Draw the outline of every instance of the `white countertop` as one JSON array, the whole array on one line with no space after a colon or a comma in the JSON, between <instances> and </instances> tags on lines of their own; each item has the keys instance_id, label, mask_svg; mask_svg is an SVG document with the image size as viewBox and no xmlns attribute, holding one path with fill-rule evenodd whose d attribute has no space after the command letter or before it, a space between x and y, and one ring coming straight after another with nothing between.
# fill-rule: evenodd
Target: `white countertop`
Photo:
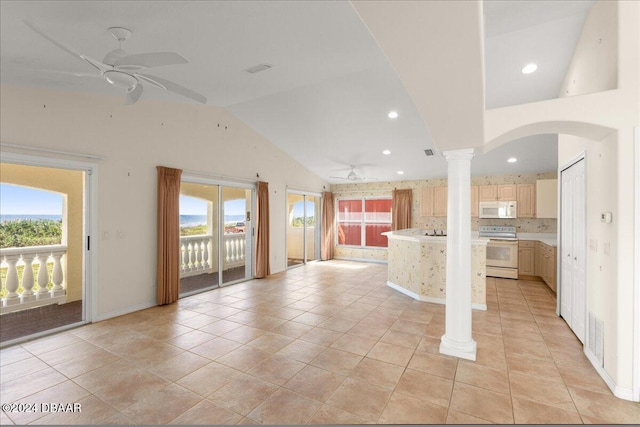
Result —
<instances>
[{"instance_id":1,"label":"white countertop","mask_svg":"<svg viewBox=\"0 0 640 427\"><path fill-rule=\"evenodd\" d=\"M521 233L517 232L517 238L520 240L534 240L540 241L548 245L553 246L557 246L558 239L556 233Z\"/></svg>"},{"instance_id":2,"label":"white countertop","mask_svg":"<svg viewBox=\"0 0 640 427\"><path fill-rule=\"evenodd\" d=\"M392 231L381 233L389 238L402 240L439 243L446 243L446 236L426 236L427 229L412 228L395 231ZM516 237L520 240L528 240L539 241L551 246L557 246L557 233L522 233L518 232ZM474 244L487 244L490 239L485 237L478 237L478 231L472 231L471 236L471 242Z\"/></svg>"},{"instance_id":3,"label":"white countertop","mask_svg":"<svg viewBox=\"0 0 640 427\"><path fill-rule=\"evenodd\" d=\"M413 228L409 229L406 229L381 233L391 239L405 240L409 241L424 242L441 243L446 244L447 236L426 236L427 229ZM471 243L474 244L486 245L489 241L489 239L484 237L478 237L478 232L472 233Z\"/></svg>"}]
</instances>

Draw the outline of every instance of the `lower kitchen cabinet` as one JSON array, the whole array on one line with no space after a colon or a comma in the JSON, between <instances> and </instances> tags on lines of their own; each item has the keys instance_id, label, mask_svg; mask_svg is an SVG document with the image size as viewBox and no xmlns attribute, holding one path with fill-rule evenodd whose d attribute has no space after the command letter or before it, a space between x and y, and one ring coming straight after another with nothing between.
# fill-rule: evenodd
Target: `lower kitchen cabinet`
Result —
<instances>
[{"instance_id":1,"label":"lower kitchen cabinet","mask_svg":"<svg viewBox=\"0 0 640 427\"><path fill-rule=\"evenodd\" d=\"M535 241L520 240L518 244L518 276L535 276Z\"/></svg>"},{"instance_id":2,"label":"lower kitchen cabinet","mask_svg":"<svg viewBox=\"0 0 640 427\"><path fill-rule=\"evenodd\" d=\"M518 276L538 276L556 293L556 247L544 243L539 241L535 241L519 240L518 265Z\"/></svg>"}]
</instances>

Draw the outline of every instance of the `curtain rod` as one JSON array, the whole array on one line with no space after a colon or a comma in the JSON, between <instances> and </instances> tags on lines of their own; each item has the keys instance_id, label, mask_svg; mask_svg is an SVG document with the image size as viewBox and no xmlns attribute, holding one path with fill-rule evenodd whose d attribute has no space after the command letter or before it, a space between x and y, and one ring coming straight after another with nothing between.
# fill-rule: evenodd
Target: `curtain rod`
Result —
<instances>
[{"instance_id":1,"label":"curtain rod","mask_svg":"<svg viewBox=\"0 0 640 427\"><path fill-rule=\"evenodd\" d=\"M106 158L103 156L95 155L83 153L74 152L59 150L50 149L38 147L25 146L17 144L5 143L0 143L0 147L7 147L38 152L45 153L57 154L74 157L78 157L91 159L98 160L103 160Z\"/></svg>"},{"instance_id":2,"label":"curtain rod","mask_svg":"<svg viewBox=\"0 0 640 427\"><path fill-rule=\"evenodd\" d=\"M324 192L330 190L324 189L325 188L319 190L317 189L313 189L305 187L296 186L292 186L287 184L286 189L294 191L303 191L322 194Z\"/></svg>"},{"instance_id":3,"label":"curtain rod","mask_svg":"<svg viewBox=\"0 0 640 427\"><path fill-rule=\"evenodd\" d=\"M360 193L366 192L373 193L390 193L394 190L393 189L385 190L377 189L379 190L369 190L365 189L361 190L357 190L341 191L335 189L331 191L335 194L339 194Z\"/></svg>"},{"instance_id":4,"label":"curtain rod","mask_svg":"<svg viewBox=\"0 0 640 427\"><path fill-rule=\"evenodd\" d=\"M220 175L212 174L204 172L195 171L183 169L183 174L198 177L210 179L226 180L243 182L247 183L254 184L261 180L258 173L256 179L251 179Z\"/></svg>"}]
</instances>

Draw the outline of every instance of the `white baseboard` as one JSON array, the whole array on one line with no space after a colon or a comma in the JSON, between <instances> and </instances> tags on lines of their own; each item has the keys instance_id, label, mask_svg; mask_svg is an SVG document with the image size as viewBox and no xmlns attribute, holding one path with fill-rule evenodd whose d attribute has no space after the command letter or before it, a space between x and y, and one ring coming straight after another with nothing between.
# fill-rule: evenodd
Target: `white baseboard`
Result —
<instances>
[{"instance_id":1,"label":"white baseboard","mask_svg":"<svg viewBox=\"0 0 640 427\"><path fill-rule=\"evenodd\" d=\"M426 296L423 296L409 290L391 282L387 280L387 286L388 286L412 298L420 301L439 304L446 305L446 299ZM478 310L486 311L488 307L484 304L472 303L472 308Z\"/></svg>"},{"instance_id":2,"label":"white baseboard","mask_svg":"<svg viewBox=\"0 0 640 427\"><path fill-rule=\"evenodd\" d=\"M386 264L389 262L386 260L381 260L364 258L344 257L335 257L333 259L338 260L353 261L364 262L375 263Z\"/></svg>"},{"instance_id":3,"label":"white baseboard","mask_svg":"<svg viewBox=\"0 0 640 427\"><path fill-rule=\"evenodd\" d=\"M142 310L156 306L158 304L152 303L144 303L133 306L128 307L110 312L97 315L93 322L102 321L116 317Z\"/></svg>"},{"instance_id":4,"label":"white baseboard","mask_svg":"<svg viewBox=\"0 0 640 427\"><path fill-rule=\"evenodd\" d=\"M589 348L585 346L583 351L597 372L605 382L615 396L621 399L632 401L634 401L633 396L633 391L631 388L627 388L618 386L605 369L599 365L599 361L593 352Z\"/></svg>"}]
</instances>

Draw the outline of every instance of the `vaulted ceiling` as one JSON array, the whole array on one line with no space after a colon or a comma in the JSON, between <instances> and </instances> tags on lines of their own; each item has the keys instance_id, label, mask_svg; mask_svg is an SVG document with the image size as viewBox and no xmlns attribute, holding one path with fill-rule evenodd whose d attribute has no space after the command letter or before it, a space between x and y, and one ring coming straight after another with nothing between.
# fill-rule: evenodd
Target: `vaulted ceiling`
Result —
<instances>
[{"instance_id":1,"label":"vaulted ceiling","mask_svg":"<svg viewBox=\"0 0 640 427\"><path fill-rule=\"evenodd\" d=\"M1 84L52 88L65 91L97 93L125 97L106 81L73 75L95 71L89 65L52 45L25 25L24 19L76 50L98 60L119 45L106 29L114 26L127 27L133 34L122 46L128 53L175 51L188 59L189 63L155 68L148 73L170 80L206 95L208 104L226 108L322 178L337 183L355 164L357 173L384 181L446 176L446 161L438 154L443 145L437 126L446 119L475 135L478 125L450 116L431 123L424 117L435 114L444 102L429 104L413 98L401 71L393 67L394 58L387 57L362 4L343 1L196 2L186 1L61 1L36 2L0 1L0 72ZM494 108L556 98L592 1L487 1L475 4L481 21L474 23L473 16L463 17L453 9L470 2L435 2L437 15L422 17L429 26L456 24L458 32L448 40L407 40L407 55L415 55L415 44L436 45L475 44L480 47L475 56L459 58L455 50L444 51L440 56L428 53L414 60L430 64L432 72L420 77L437 87L439 73L454 72L464 75L485 93L468 94L469 105L460 105L461 110L472 108ZM479 175L549 171L557 168L557 136L543 135L514 141L473 159L472 174ZM149 85L139 103L157 99L173 102L193 102ZM465 96L465 87L445 87L456 103ZM538 72L524 76L520 69L528 62L537 62ZM258 64L272 65L267 70L253 74L244 71ZM390 23L402 28L403 22L393 22L394 1L388 3ZM435 149L436 156L425 157L424 149ZM387 118L388 111L399 112L396 119ZM518 163L507 164L507 157L518 157ZM475 25L460 25L465 18ZM444 67L448 55L452 68ZM481 36L484 26L484 40L473 40ZM381 154L387 148L391 155Z\"/></svg>"}]
</instances>

